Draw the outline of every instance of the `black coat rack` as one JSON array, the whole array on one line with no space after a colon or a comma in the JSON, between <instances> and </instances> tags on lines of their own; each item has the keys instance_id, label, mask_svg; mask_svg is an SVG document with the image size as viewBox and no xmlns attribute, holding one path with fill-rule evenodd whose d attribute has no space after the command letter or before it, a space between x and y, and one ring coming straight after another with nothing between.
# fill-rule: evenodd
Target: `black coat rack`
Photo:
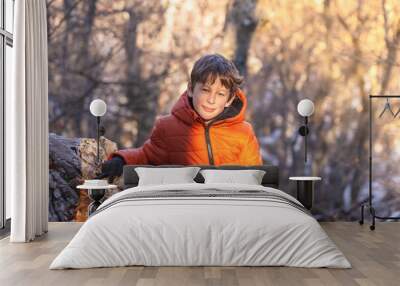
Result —
<instances>
[{"instance_id":1,"label":"black coat rack","mask_svg":"<svg viewBox=\"0 0 400 286\"><path fill-rule=\"evenodd\" d=\"M387 101L382 112L379 117L383 115L386 110L391 113L394 119L400 113L400 109L395 114L391 108L389 101L390 98L400 98L400 95L369 95L369 195L368 202L361 205L361 217L359 221L361 225L364 223L364 209L366 208L368 209L372 219L372 224L370 225L370 229L373 230L375 229L375 220L376 218L380 219L385 220L391 219L396 220L400 219L400 217L384 217L376 215L376 211L372 204L372 118L373 114L372 109L372 99L386 99Z\"/></svg>"}]
</instances>

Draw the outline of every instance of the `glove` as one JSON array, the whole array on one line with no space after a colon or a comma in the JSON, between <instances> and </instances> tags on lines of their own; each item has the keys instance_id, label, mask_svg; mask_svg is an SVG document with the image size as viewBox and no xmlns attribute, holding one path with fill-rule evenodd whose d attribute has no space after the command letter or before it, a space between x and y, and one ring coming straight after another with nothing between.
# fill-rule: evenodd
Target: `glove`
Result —
<instances>
[{"instance_id":1,"label":"glove","mask_svg":"<svg viewBox=\"0 0 400 286\"><path fill-rule=\"evenodd\" d=\"M123 167L125 163L123 159L118 156L116 156L111 159L103 163L101 167L101 172L96 178L96 179L100 179L108 177L108 182L112 182L114 178L122 175L123 171Z\"/></svg>"}]
</instances>

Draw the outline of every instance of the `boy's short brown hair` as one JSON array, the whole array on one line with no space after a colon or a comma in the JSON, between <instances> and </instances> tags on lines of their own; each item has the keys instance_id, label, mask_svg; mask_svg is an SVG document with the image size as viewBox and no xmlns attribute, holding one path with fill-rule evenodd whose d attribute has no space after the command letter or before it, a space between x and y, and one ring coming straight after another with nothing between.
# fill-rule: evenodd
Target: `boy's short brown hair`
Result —
<instances>
[{"instance_id":1,"label":"boy's short brown hair","mask_svg":"<svg viewBox=\"0 0 400 286\"><path fill-rule=\"evenodd\" d=\"M219 54L209 54L202 57L196 61L193 68L191 72L190 82L192 92L197 82L204 84L208 82L214 83L217 77L219 77L223 86L227 88L230 92L229 97L230 100L243 81L243 77L239 73L233 62L227 59Z\"/></svg>"}]
</instances>

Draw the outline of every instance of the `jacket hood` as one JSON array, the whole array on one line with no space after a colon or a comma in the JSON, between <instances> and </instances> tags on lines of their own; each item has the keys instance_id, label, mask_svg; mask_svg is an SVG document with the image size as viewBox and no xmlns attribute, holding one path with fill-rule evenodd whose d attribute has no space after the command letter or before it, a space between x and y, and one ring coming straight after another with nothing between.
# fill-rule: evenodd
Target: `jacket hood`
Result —
<instances>
[{"instance_id":1,"label":"jacket hood","mask_svg":"<svg viewBox=\"0 0 400 286\"><path fill-rule=\"evenodd\" d=\"M245 95L241 89L238 89L235 94L235 98L231 105L225 108L223 112L213 119L212 125L229 125L238 123L244 121L245 117L245 112L247 105L247 100ZM196 122L204 124L205 121L200 116L195 110L192 102L192 98L188 96L187 89L180 97L172 109L172 115L176 117L189 125L195 124Z\"/></svg>"}]
</instances>

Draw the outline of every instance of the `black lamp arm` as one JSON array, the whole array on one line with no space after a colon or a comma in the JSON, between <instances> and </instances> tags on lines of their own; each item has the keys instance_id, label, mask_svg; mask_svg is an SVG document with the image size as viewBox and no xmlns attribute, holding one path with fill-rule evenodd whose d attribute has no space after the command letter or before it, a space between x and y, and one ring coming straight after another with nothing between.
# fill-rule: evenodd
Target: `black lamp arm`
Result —
<instances>
[{"instance_id":1,"label":"black lamp arm","mask_svg":"<svg viewBox=\"0 0 400 286\"><path fill-rule=\"evenodd\" d=\"M99 151L100 143L99 145L100 135L100 116L96 116L97 122L97 156L96 163L99 164L100 162L100 156Z\"/></svg>"},{"instance_id":2,"label":"black lamp arm","mask_svg":"<svg viewBox=\"0 0 400 286\"><path fill-rule=\"evenodd\" d=\"M307 135L309 134L308 121L308 117L306 116L304 117L305 121L304 125L300 127L298 131L301 136L305 137L305 146L304 150L305 154L305 163L307 163Z\"/></svg>"},{"instance_id":3,"label":"black lamp arm","mask_svg":"<svg viewBox=\"0 0 400 286\"><path fill-rule=\"evenodd\" d=\"M308 118L306 115L305 120L305 127L306 131L305 138L305 163L307 163L307 136L309 132L308 125Z\"/></svg>"}]
</instances>

